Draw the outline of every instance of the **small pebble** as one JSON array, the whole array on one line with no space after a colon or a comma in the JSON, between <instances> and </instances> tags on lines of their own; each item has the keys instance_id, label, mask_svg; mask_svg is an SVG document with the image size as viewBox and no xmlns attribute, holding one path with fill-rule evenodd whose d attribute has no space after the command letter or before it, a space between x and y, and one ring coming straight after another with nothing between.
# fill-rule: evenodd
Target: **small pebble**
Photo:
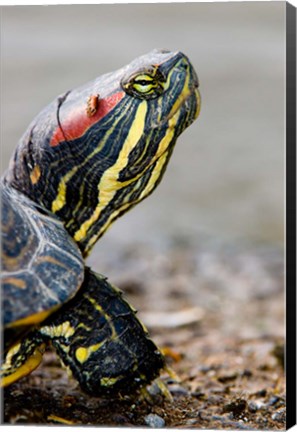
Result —
<instances>
[{"instance_id":1,"label":"small pebble","mask_svg":"<svg viewBox=\"0 0 297 432\"><path fill-rule=\"evenodd\" d=\"M276 404L279 400L280 399L279 396L275 395L273 396L271 396L268 402L269 407L270 406Z\"/></svg>"},{"instance_id":2,"label":"small pebble","mask_svg":"<svg viewBox=\"0 0 297 432\"><path fill-rule=\"evenodd\" d=\"M190 426L195 425L197 422L197 418L192 418L194 419L190 419L186 421L186 424Z\"/></svg>"},{"instance_id":3,"label":"small pebble","mask_svg":"<svg viewBox=\"0 0 297 432\"><path fill-rule=\"evenodd\" d=\"M158 383L154 382L149 386L148 385L147 389L150 395L152 396L156 396L161 394L161 392L160 387L156 384Z\"/></svg>"},{"instance_id":4,"label":"small pebble","mask_svg":"<svg viewBox=\"0 0 297 432\"><path fill-rule=\"evenodd\" d=\"M172 394L181 395L188 395L189 393L189 391L185 388L183 387L179 384L174 384L169 386L169 389Z\"/></svg>"},{"instance_id":5,"label":"small pebble","mask_svg":"<svg viewBox=\"0 0 297 432\"><path fill-rule=\"evenodd\" d=\"M146 424L146 425L152 428L162 428L165 426L165 422L163 418L155 414L147 414L144 419Z\"/></svg>"},{"instance_id":6,"label":"small pebble","mask_svg":"<svg viewBox=\"0 0 297 432\"><path fill-rule=\"evenodd\" d=\"M248 408L251 413L255 413L258 409L258 407L256 403L252 401L251 401L248 406Z\"/></svg>"},{"instance_id":7,"label":"small pebble","mask_svg":"<svg viewBox=\"0 0 297 432\"><path fill-rule=\"evenodd\" d=\"M281 409L272 414L271 419L280 422L285 422L286 420L286 411L284 407L283 409Z\"/></svg>"},{"instance_id":8,"label":"small pebble","mask_svg":"<svg viewBox=\"0 0 297 432\"><path fill-rule=\"evenodd\" d=\"M235 380L238 376L238 374L236 373L232 374L226 375L223 376L220 376L217 378L219 382L224 383L225 383Z\"/></svg>"},{"instance_id":9,"label":"small pebble","mask_svg":"<svg viewBox=\"0 0 297 432\"><path fill-rule=\"evenodd\" d=\"M205 395L205 393L203 393L203 392L199 390L195 390L195 391L191 393L191 397L192 396L198 399L203 399Z\"/></svg>"},{"instance_id":10,"label":"small pebble","mask_svg":"<svg viewBox=\"0 0 297 432\"><path fill-rule=\"evenodd\" d=\"M114 422L120 425L121 424L129 423L128 422L129 420L124 416L120 414L115 414L112 419L113 419Z\"/></svg>"},{"instance_id":11,"label":"small pebble","mask_svg":"<svg viewBox=\"0 0 297 432\"><path fill-rule=\"evenodd\" d=\"M236 401L226 404L223 408L223 412L230 412L235 416L237 416L242 413L246 409L247 405L246 401L242 399L237 399Z\"/></svg>"},{"instance_id":12,"label":"small pebble","mask_svg":"<svg viewBox=\"0 0 297 432\"><path fill-rule=\"evenodd\" d=\"M14 418L12 418L12 424L25 424L29 422L29 417L25 415L16 415L16 417Z\"/></svg>"},{"instance_id":13,"label":"small pebble","mask_svg":"<svg viewBox=\"0 0 297 432\"><path fill-rule=\"evenodd\" d=\"M201 372L205 373L209 372L212 368L209 366L203 365L199 368Z\"/></svg>"},{"instance_id":14,"label":"small pebble","mask_svg":"<svg viewBox=\"0 0 297 432\"><path fill-rule=\"evenodd\" d=\"M265 389L263 389L259 391L258 390L257 395L259 397L265 397L267 393L267 390Z\"/></svg>"},{"instance_id":15,"label":"small pebble","mask_svg":"<svg viewBox=\"0 0 297 432\"><path fill-rule=\"evenodd\" d=\"M242 377L245 377L250 378L252 376L252 372L248 369L245 369L242 373Z\"/></svg>"},{"instance_id":16,"label":"small pebble","mask_svg":"<svg viewBox=\"0 0 297 432\"><path fill-rule=\"evenodd\" d=\"M265 409L267 408L267 404L264 403L264 402L258 400L250 402L249 406L249 410L252 412L256 412L258 410Z\"/></svg>"}]
</instances>

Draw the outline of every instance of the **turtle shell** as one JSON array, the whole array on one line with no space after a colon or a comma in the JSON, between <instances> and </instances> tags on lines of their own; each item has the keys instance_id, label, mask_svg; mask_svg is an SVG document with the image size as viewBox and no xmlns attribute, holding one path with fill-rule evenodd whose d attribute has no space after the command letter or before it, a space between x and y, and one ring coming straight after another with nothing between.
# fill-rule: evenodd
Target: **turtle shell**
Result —
<instances>
[{"instance_id":1,"label":"turtle shell","mask_svg":"<svg viewBox=\"0 0 297 432\"><path fill-rule=\"evenodd\" d=\"M61 305L74 296L81 285L84 277L84 264L80 251L58 218L40 208L32 201L14 189L5 184L1 183L2 209L2 251L1 258L2 272L1 276L3 321L5 327L30 326L40 322Z\"/></svg>"}]
</instances>

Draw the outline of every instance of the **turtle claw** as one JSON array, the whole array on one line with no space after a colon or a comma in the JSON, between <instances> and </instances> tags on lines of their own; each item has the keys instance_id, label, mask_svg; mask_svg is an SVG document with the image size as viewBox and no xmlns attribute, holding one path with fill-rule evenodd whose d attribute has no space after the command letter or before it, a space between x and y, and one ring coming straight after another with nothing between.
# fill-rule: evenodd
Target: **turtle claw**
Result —
<instances>
[{"instance_id":1,"label":"turtle claw","mask_svg":"<svg viewBox=\"0 0 297 432\"><path fill-rule=\"evenodd\" d=\"M140 390L140 395L141 399L147 402L148 404L153 405L154 403L152 395L149 392L146 387L142 387Z\"/></svg>"},{"instance_id":2,"label":"turtle claw","mask_svg":"<svg viewBox=\"0 0 297 432\"><path fill-rule=\"evenodd\" d=\"M160 390L165 399L170 402L173 402L173 397L170 391L165 383L159 378L158 377L155 381L155 382Z\"/></svg>"},{"instance_id":3,"label":"turtle claw","mask_svg":"<svg viewBox=\"0 0 297 432\"><path fill-rule=\"evenodd\" d=\"M182 380L181 379L172 368L167 365L164 368L164 370L169 376L171 378L178 383L181 383Z\"/></svg>"}]
</instances>

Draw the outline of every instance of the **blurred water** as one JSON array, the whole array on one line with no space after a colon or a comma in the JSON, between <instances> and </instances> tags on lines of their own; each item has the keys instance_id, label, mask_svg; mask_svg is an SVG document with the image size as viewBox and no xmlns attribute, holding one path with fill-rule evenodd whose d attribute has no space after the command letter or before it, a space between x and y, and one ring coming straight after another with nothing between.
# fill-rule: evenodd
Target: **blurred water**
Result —
<instances>
[{"instance_id":1,"label":"blurred water","mask_svg":"<svg viewBox=\"0 0 297 432\"><path fill-rule=\"evenodd\" d=\"M285 2L244 3L204 3L71 6L41 6L3 7L1 27L2 116L1 139L3 171L18 140L34 116L58 94L83 83L101 74L118 68L154 48L180 49L188 55L198 72L202 97L201 117L180 138L166 174L158 190L146 201L118 221L98 245L103 250L138 241L162 242L164 238L189 237L194 243L205 233L216 238L239 239L281 245L283 241L284 173L284 154Z\"/></svg>"}]
</instances>

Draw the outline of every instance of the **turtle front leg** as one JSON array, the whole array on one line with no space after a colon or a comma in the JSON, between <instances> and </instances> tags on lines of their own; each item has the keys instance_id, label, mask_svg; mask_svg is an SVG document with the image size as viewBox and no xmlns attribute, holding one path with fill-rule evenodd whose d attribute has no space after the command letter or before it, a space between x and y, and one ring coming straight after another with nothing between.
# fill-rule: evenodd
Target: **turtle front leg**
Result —
<instances>
[{"instance_id":1,"label":"turtle front leg","mask_svg":"<svg viewBox=\"0 0 297 432\"><path fill-rule=\"evenodd\" d=\"M164 359L158 348L148 336L147 331L136 317L136 313L122 297L122 293L108 282L106 278L92 272L86 268L84 282L77 295L45 322L40 331L43 336L49 339L66 367L70 369L83 390L94 396L110 393L129 393L138 388L146 385L156 378L164 366Z\"/></svg>"},{"instance_id":2,"label":"turtle front leg","mask_svg":"<svg viewBox=\"0 0 297 432\"><path fill-rule=\"evenodd\" d=\"M32 331L20 341L11 346L9 350L5 353L0 373L1 381L1 387L7 386L29 374L38 367L42 360L43 354L46 346L42 336L36 331Z\"/></svg>"}]
</instances>

